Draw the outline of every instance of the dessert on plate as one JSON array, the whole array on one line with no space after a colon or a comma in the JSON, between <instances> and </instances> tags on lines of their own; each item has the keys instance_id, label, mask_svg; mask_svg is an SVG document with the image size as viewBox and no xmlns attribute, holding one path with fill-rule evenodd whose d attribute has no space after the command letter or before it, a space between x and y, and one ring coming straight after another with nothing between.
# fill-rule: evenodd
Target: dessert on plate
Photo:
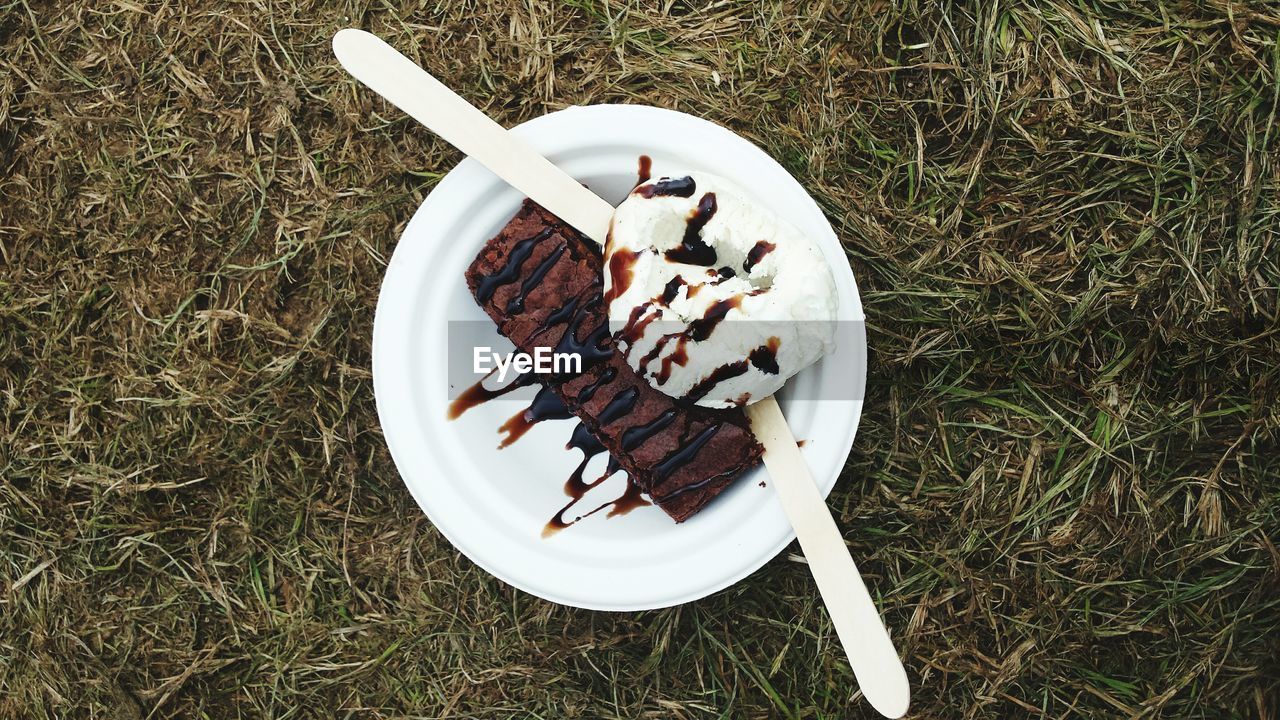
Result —
<instances>
[{"instance_id":1,"label":"dessert on plate","mask_svg":"<svg viewBox=\"0 0 1280 720\"><path fill-rule=\"evenodd\" d=\"M697 172L678 177L663 177L637 186L615 211L605 252L605 293L611 325L631 367L662 392L707 407L743 406L772 395L791 377L830 351L834 342L834 323L839 303L832 275L816 243L725 177Z\"/></svg>"},{"instance_id":2,"label":"dessert on plate","mask_svg":"<svg viewBox=\"0 0 1280 720\"><path fill-rule=\"evenodd\" d=\"M763 448L753 436L742 406L772 395L787 379L831 349L837 299L831 274L813 242L726 179L704 173L642 181L616 211L605 249L530 200L485 244L464 274L474 299L519 351L533 355L541 348L582 357L581 371L536 377L545 386L529 409L503 427L518 434L540 418L576 416L589 438L576 431L569 445L584 450L584 460L565 488L575 500L591 486L580 478L587 459L602 449L611 459L605 477L620 467L633 487L679 522L688 519L762 459ZM563 528L563 509L553 522Z\"/></svg>"},{"instance_id":3,"label":"dessert on plate","mask_svg":"<svg viewBox=\"0 0 1280 720\"><path fill-rule=\"evenodd\" d=\"M508 224L486 243L465 274L468 285L478 303L519 350L532 354L538 346L582 354L583 372L571 376L542 378L640 489L677 522L690 518L743 472L758 464L763 449L751 434L746 416L739 410L718 411L680 404L639 377L615 347L603 301L602 256L599 246L528 199Z\"/></svg>"}]
</instances>

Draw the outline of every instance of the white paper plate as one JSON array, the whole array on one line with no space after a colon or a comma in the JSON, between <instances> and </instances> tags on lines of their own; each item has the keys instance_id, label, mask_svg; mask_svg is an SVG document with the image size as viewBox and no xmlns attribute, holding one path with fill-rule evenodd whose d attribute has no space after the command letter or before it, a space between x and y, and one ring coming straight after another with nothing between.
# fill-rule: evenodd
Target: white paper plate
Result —
<instances>
[{"instance_id":1,"label":"white paper plate","mask_svg":"<svg viewBox=\"0 0 1280 720\"><path fill-rule=\"evenodd\" d=\"M600 610L634 610L664 607L703 597L748 576L795 538L762 468L744 477L695 517L678 525L652 505L612 519L601 512L544 540L540 535L546 523L567 500L562 485L582 456L563 447L576 421L543 421L512 446L498 451L498 425L525 406L535 390L528 388L475 408L453 422L445 417L449 400L460 388L450 388L446 376L446 342L449 320L487 320L466 288L463 272L482 246L513 215L523 198L474 161L467 158L438 183L406 227L388 267L377 306L373 342L373 378L380 423L397 468L420 507L456 548L493 575L523 590L557 603ZM637 160L642 153L653 158L653 176L701 169L734 179L818 241L836 276L842 320L863 320L858 291L843 250L820 209L794 179L765 153L725 128L682 113L632 104L568 108L525 123L513 130L566 171L611 202L618 203L636 182ZM792 379L779 398L796 437L806 441L803 452L824 495L833 487L851 447L860 415L862 394L867 352L860 322L851 339L845 338L834 353ZM579 507L590 509L617 496L626 483L620 474L592 490ZM605 463L601 455L589 466L586 476L593 479ZM494 330L494 345L509 347Z\"/></svg>"}]
</instances>

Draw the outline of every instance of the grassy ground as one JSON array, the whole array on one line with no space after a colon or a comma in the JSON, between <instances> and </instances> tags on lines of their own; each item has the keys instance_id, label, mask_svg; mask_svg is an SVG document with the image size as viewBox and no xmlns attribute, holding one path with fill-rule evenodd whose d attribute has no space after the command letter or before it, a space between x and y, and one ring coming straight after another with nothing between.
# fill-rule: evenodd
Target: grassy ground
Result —
<instances>
[{"instance_id":1,"label":"grassy ground","mask_svg":"<svg viewBox=\"0 0 1280 720\"><path fill-rule=\"evenodd\" d=\"M934 2L726 2L635 7L620 1L307 4L298 0L166 3L0 1L0 717L869 717L794 548L736 587L682 608L616 616L557 607L511 589L459 557L420 514L398 479L378 431L369 372L370 323L380 276L403 223L457 155L340 73L327 48L333 31L352 24L379 32L509 124L573 103L641 101L704 115L753 138L794 172L822 204L845 243L868 309L873 360L865 421L832 505L887 614L916 685L916 715L935 718L1082 717L1265 718L1280 717L1280 368L1280 138L1280 10L1266 2L985 2L939 10Z\"/></svg>"}]
</instances>

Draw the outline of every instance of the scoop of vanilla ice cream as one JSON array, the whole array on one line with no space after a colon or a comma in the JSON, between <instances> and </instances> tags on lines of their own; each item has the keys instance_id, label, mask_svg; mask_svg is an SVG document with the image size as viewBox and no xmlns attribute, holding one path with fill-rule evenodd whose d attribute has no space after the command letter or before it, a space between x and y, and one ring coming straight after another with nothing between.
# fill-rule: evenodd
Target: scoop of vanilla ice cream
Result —
<instances>
[{"instance_id":1,"label":"scoop of vanilla ice cream","mask_svg":"<svg viewBox=\"0 0 1280 720\"><path fill-rule=\"evenodd\" d=\"M749 404L773 394L792 376L832 349L838 302L833 276L815 242L727 179L704 172L679 177L664 177L639 185L615 211L605 252L605 294L612 331L630 366L663 393L708 407L721 408Z\"/></svg>"}]
</instances>

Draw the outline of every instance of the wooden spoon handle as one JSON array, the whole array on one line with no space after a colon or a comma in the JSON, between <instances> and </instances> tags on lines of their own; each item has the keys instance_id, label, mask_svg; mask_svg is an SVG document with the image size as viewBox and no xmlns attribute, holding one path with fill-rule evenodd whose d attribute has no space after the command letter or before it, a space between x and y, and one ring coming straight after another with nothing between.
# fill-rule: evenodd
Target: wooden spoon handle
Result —
<instances>
[{"instance_id":1,"label":"wooden spoon handle","mask_svg":"<svg viewBox=\"0 0 1280 720\"><path fill-rule=\"evenodd\" d=\"M905 714L909 704L910 692L905 670L843 538L808 468L776 400L772 396L746 407L753 433L765 448L764 458L770 477L786 514L796 532L799 543L857 680L868 702L885 717L898 718Z\"/></svg>"},{"instance_id":2,"label":"wooden spoon handle","mask_svg":"<svg viewBox=\"0 0 1280 720\"><path fill-rule=\"evenodd\" d=\"M606 201L594 194L514 135L377 36L358 29L342 29L333 38L333 49L340 63L357 79L467 155L475 159L506 182L597 242L604 244L614 208Z\"/></svg>"}]
</instances>

